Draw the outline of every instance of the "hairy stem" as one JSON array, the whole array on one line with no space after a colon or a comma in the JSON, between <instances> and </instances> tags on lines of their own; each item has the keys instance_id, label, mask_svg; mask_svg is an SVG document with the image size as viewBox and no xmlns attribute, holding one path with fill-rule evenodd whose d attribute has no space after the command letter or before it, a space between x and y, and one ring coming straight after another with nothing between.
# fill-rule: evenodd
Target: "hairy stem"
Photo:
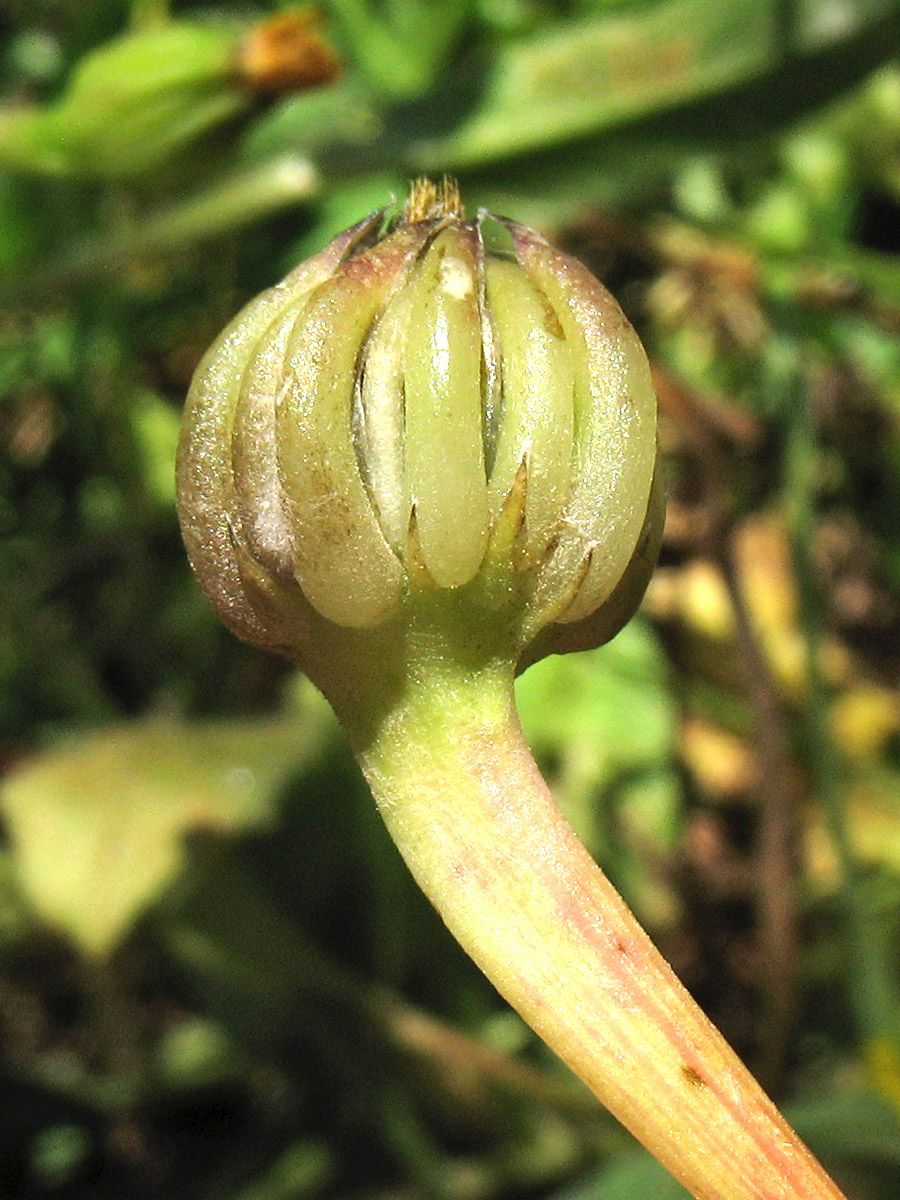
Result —
<instances>
[{"instance_id":1,"label":"hairy stem","mask_svg":"<svg viewBox=\"0 0 900 1200\"><path fill-rule=\"evenodd\" d=\"M509 666L491 663L469 672L453 666L453 655L435 651L393 696L388 716L372 724L350 711L339 712L350 730L360 762L391 833L417 879L459 941L504 996L613 1113L700 1200L838 1200L842 1196L671 971L559 811L537 769L518 725Z\"/></svg>"}]
</instances>

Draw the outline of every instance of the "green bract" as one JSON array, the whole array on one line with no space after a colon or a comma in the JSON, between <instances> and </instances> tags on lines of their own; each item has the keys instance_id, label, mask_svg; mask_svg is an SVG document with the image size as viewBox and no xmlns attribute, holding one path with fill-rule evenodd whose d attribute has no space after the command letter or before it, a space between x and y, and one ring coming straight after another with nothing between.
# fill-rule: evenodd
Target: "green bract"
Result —
<instances>
[{"instance_id":1,"label":"green bract","mask_svg":"<svg viewBox=\"0 0 900 1200\"><path fill-rule=\"evenodd\" d=\"M241 637L303 661L305 640L318 635L322 620L351 629L375 628L433 602L438 591L465 597L471 621L498 627L519 658L594 644L614 634L638 602L655 558L662 513L659 490L653 487L656 458L655 398L644 351L617 303L584 267L520 224L486 215L464 221L454 192L421 185L396 222L376 212L244 308L206 355L191 386L179 462L180 514L191 561L219 613Z\"/></svg>"}]
</instances>

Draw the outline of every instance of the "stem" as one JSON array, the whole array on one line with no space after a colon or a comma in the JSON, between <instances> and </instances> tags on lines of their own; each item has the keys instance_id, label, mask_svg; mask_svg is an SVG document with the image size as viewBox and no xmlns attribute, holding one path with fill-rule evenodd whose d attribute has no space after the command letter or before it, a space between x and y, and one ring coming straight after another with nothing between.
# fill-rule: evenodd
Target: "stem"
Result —
<instances>
[{"instance_id":1,"label":"stem","mask_svg":"<svg viewBox=\"0 0 900 1200\"><path fill-rule=\"evenodd\" d=\"M799 854L798 786L788 738L786 716L769 659L757 636L734 554L733 539L729 538L718 556L735 615L737 642L745 670L747 694L755 717L755 745L762 772L758 792L760 814L758 906L762 938L765 948L765 1032L757 1065L760 1077L770 1088L778 1085L783 1076L796 1020L798 996L797 964L798 930L796 877Z\"/></svg>"},{"instance_id":2,"label":"stem","mask_svg":"<svg viewBox=\"0 0 900 1200\"><path fill-rule=\"evenodd\" d=\"M812 551L815 541L816 515L816 481L819 451L808 391L802 391L794 398L792 427L789 432L785 491L806 656L808 695L803 712L809 770L815 794L821 802L841 876L849 946L852 962L850 997L855 1012L874 1087L897 1108L900 1103L900 1024L893 973L880 922L866 890L864 873L856 857L845 802L845 766L829 732L827 687L820 658L825 631L823 607Z\"/></svg>"},{"instance_id":3,"label":"stem","mask_svg":"<svg viewBox=\"0 0 900 1200\"><path fill-rule=\"evenodd\" d=\"M351 701L338 707L386 824L415 876L461 944L513 1006L602 1101L699 1200L840 1200L840 1193L673 974L557 808L523 738L514 707L511 669L492 660L474 670L464 668L439 638L415 646L415 669L392 693L385 719L372 724Z\"/></svg>"}]
</instances>

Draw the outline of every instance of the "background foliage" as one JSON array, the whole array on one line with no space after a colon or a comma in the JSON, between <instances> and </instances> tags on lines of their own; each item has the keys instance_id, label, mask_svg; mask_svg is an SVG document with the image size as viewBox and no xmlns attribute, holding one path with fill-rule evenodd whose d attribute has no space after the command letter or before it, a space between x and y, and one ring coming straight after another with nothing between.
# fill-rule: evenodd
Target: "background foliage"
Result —
<instances>
[{"instance_id":1,"label":"background foliage","mask_svg":"<svg viewBox=\"0 0 900 1200\"><path fill-rule=\"evenodd\" d=\"M204 346L245 300L422 172L458 174L467 200L536 225L587 260L619 296L645 338L657 373L671 498L663 560L640 617L607 649L538 665L519 683L526 732L571 819L697 996L856 1200L888 1200L900 1191L900 301L900 3L875 0L331 0L317 13L270 3L127 0L4 0L0 20L0 746L4 771L0 891L0 1196L298 1200L303 1197L604 1200L684 1196L539 1046L452 943L399 864L325 705L287 666L242 647L218 625L187 570L175 522L172 465L182 397Z\"/></svg>"}]
</instances>

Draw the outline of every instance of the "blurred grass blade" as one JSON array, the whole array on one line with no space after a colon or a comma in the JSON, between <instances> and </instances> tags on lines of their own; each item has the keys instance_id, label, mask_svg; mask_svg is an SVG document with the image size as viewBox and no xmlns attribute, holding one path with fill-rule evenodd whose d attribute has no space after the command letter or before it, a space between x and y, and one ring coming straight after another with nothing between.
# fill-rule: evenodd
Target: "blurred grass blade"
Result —
<instances>
[{"instance_id":1,"label":"blurred grass blade","mask_svg":"<svg viewBox=\"0 0 900 1200\"><path fill-rule=\"evenodd\" d=\"M182 200L115 235L92 236L40 271L25 275L8 287L0 285L0 302L26 296L38 296L68 284L119 269L142 255L167 253L180 247L248 225L276 211L310 200L318 194L320 183L318 173L310 162L302 158L283 156L258 167L216 182L212 188Z\"/></svg>"}]
</instances>

